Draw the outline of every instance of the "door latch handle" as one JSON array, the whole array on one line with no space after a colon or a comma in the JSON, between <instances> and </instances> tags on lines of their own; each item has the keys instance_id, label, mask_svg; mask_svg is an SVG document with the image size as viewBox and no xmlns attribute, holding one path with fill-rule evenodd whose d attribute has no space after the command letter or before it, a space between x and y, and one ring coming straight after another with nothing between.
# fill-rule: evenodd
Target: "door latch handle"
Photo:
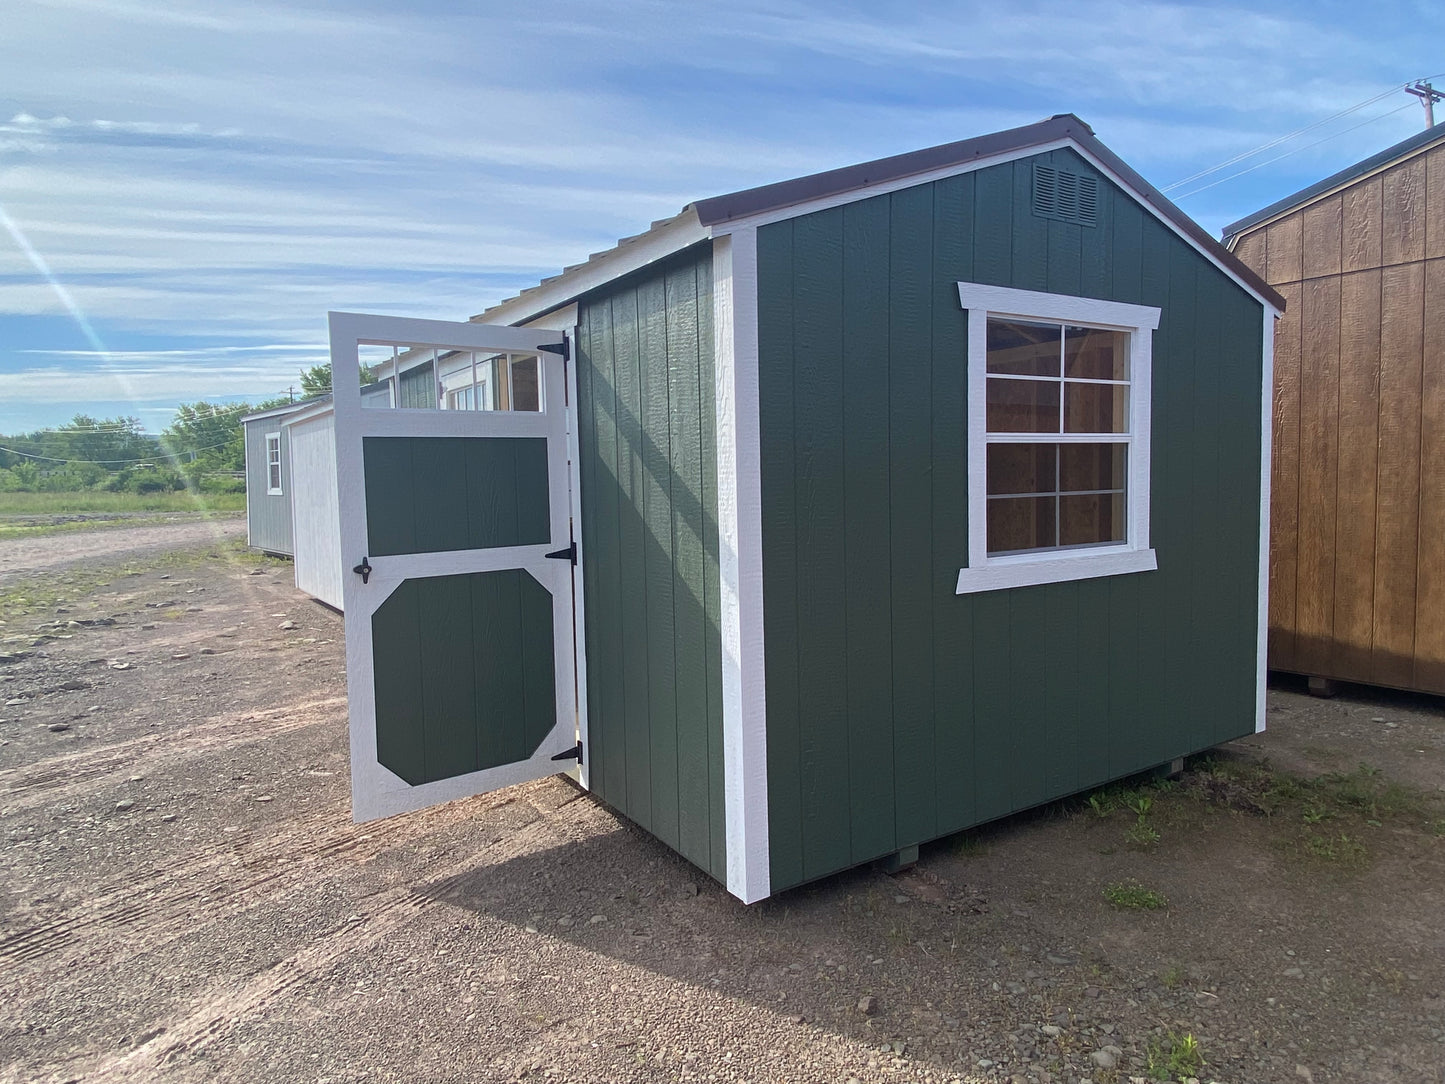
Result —
<instances>
[{"instance_id":1,"label":"door latch handle","mask_svg":"<svg viewBox=\"0 0 1445 1084\"><path fill-rule=\"evenodd\" d=\"M352 571L362 576L363 584L369 583L369 576L373 570L370 564L367 556L364 556L362 562L358 565L354 567Z\"/></svg>"}]
</instances>

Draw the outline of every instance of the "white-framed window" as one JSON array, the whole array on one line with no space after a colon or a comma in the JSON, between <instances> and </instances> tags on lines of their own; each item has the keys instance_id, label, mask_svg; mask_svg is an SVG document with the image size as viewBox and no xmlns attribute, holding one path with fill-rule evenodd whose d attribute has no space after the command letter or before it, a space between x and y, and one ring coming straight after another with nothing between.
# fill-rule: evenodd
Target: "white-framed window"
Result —
<instances>
[{"instance_id":1,"label":"white-framed window","mask_svg":"<svg viewBox=\"0 0 1445 1084\"><path fill-rule=\"evenodd\" d=\"M957 594L1154 570L1158 559L1150 547L1149 514L1152 332L1158 327L1160 309L1116 302L959 282L960 302L968 314L967 397L968 555L957 581Z\"/></svg>"},{"instance_id":2,"label":"white-framed window","mask_svg":"<svg viewBox=\"0 0 1445 1084\"><path fill-rule=\"evenodd\" d=\"M268 495L279 495L283 493L282 485L281 436L279 432L265 434L265 439L267 470Z\"/></svg>"}]
</instances>

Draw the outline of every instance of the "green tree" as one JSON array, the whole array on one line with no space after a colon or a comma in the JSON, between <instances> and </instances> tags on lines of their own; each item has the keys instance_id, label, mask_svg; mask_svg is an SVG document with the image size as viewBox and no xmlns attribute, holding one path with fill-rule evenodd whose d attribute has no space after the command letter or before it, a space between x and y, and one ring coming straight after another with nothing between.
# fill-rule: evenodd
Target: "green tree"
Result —
<instances>
[{"instance_id":1,"label":"green tree","mask_svg":"<svg viewBox=\"0 0 1445 1084\"><path fill-rule=\"evenodd\" d=\"M330 361L310 367L300 373L300 384L303 398L310 398L331 393L332 387L332 373ZM366 365L360 365L360 384L365 385L374 383L376 379L373 367Z\"/></svg>"},{"instance_id":2,"label":"green tree","mask_svg":"<svg viewBox=\"0 0 1445 1084\"><path fill-rule=\"evenodd\" d=\"M122 417L97 419L86 415L75 415L71 422L53 431L52 458L68 460L77 464L95 464L113 470L135 462L156 457L159 451L156 438L146 435L138 418Z\"/></svg>"},{"instance_id":3,"label":"green tree","mask_svg":"<svg viewBox=\"0 0 1445 1084\"><path fill-rule=\"evenodd\" d=\"M202 401L189 404L180 404L172 422L162 434L162 439L169 454L180 462L182 467L193 473L211 470L239 471L244 469L244 435L240 419L253 410L246 402L217 404Z\"/></svg>"}]
</instances>

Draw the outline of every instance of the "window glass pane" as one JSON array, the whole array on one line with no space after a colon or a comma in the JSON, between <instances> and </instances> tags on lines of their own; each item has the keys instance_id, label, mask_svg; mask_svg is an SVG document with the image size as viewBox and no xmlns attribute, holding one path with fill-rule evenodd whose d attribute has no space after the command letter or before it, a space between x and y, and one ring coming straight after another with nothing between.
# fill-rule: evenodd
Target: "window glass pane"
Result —
<instances>
[{"instance_id":1,"label":"window glass pane","mask_svg":"<svg viewBox=\"0 0 1445 1084\"><path fill-rule=\"evenodd\" d=\"M1059 447L1059 489L1063 491L1124 490L1127 446L1123 444L1067 444Z\"/></svg>"},{"instance_id":2,"label":"window glass pane","mask_svg":"<svg viewBox=\"0 0 1445 1084\"><path fill-rule=\"evenodd\" d=\"M986 424L988 432L1038 432L1057 433L1059 429L1059 405L1060 383L1046 381L1029 381L989 378L987 382Z\"/></svg>"},{"instance_id":3,"label":"window glass pane","mask_svg":"<svg viewBox=\"0 0 1445 1084\"><path fill-rule=\"evenodd\" d=\"M1055 519L1057 498L1052 496L990 499L987 503L987 553L996 553L1054 547L1056 543Z\"/></svg>"},{"instance_id":4,"label":"window glass pane","mask_svg":"<svg viewBox=\"0 0 1445 1084\"><path fill-rule=\"evenodd\" d=\"M1128 380L1128 335L1123 332L1070 326L1065 329L1064 362L1064 375L1068 377L1114 380Z\"/></svg>"},{"instance_id":5,"label":"window glass pane","mask_svg":"<svg viewBox=\"0 0 1445 1084\"><path fill-rule=\"evenodd\" d=\"M1056 490L1056 462L1058 446L1053 444L990 444L987 449L987 490L988 495L1052 493Z\"/></svg>"},{"instance_id":6,"label":"window glass pane","mask_svg":"<svg viewBox=\"0 0 1445 1084\"><path fill-rule=\"evenodd\" d=\"M1128 431L1128 385L1116 385L1080 383L1065 381L1064 386L1065 407L1064 414L1064 431L1071 433L1122 433Z\"/></svg>"},{"instance_id":7,"label":"window glass pane","mask_svg":"<svg viewBox=\"0 0 1445 1084\"><path fill-rule=\"evenodd\" d=\"M538 357L534 355L521 357L513 356L511 363L511 409L515 411L524 411L535 412L540 411L540 390Z\"/></svg>"},{"instance_id":8,"label":"window glass pane","mask_svg":"<svg viewBox=\"0 0 1445 1084\"><path fill-rule=\"evenodd\" d=\"M1068 546L1121 542L1125 540L1125 502L1123 493L1080 496L1064 496L1059 499L1059 543Z\"/></svg>"},{"instance_id":9,"label":"window glass pane","mask_svg":"<svg viewBox=\"0 0 1445 1084\"><path fill-rule=\"evenodd\" d=\"M1020 321L1006 321L990 319L987 323L987 372L1015 375L1060 376L1060 354L1061 324L1039 324Z\"/></svg>"}]
</instances>

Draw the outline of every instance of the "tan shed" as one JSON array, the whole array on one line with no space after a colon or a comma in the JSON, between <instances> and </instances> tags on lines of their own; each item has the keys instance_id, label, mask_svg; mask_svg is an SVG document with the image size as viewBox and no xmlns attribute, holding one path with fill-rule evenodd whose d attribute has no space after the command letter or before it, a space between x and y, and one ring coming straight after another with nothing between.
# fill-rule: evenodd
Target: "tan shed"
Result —
<instances>
[{"instance_id":1,"label":"tan shed","mask_svg":"<svg viewBox=\"0 0 1445 1084\"><path fill-rule=\"evenodd\" d=\"M1312 677L1312 686L1335 679L1445 694L1445 125L1441 123L1226 228L1225 245L1287 299L1275 340L1274 458L1272 467L1268 666Z\"/></svg>"}]
</instances>

